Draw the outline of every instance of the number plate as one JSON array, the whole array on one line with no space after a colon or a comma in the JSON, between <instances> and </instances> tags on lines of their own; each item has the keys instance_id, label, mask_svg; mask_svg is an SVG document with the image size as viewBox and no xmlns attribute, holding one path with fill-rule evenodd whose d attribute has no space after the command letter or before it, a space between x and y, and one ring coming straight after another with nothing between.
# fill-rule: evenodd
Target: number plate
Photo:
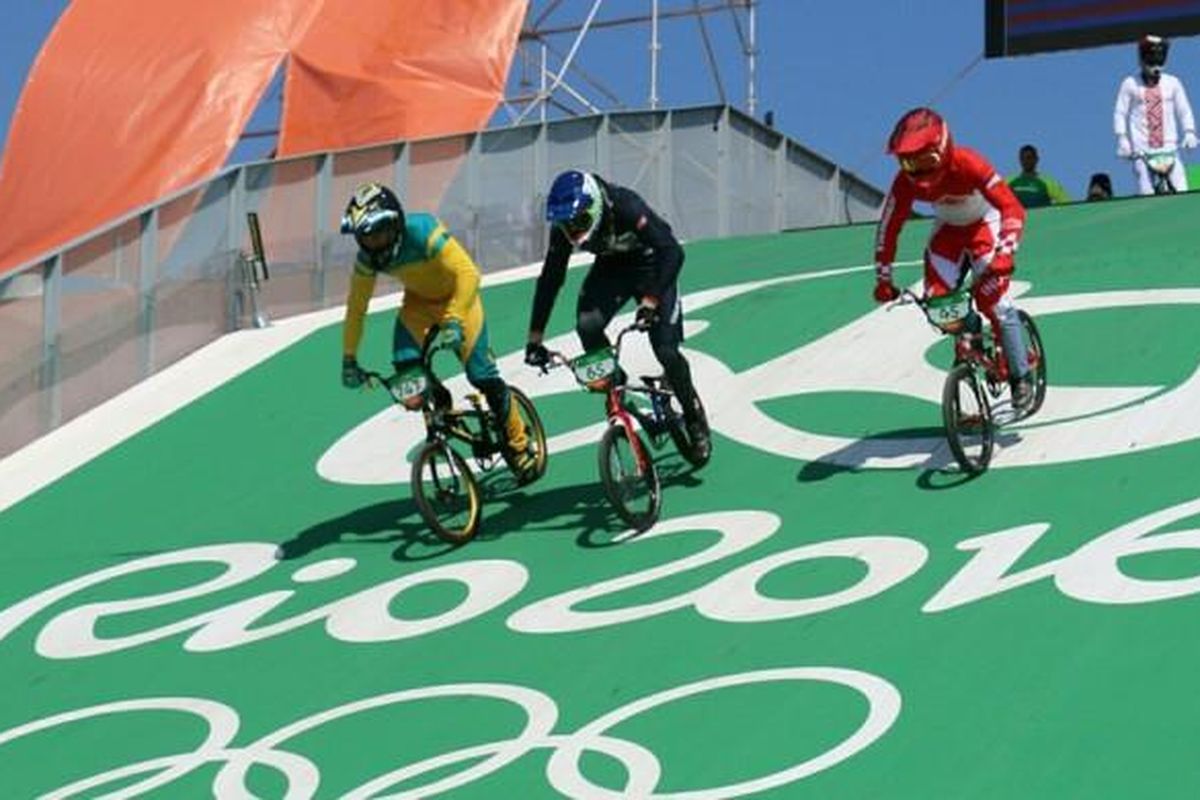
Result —
<instances>
[{"instance_id":1,"label":"number plate","mask_svg":"<svg viewBox=\"0 0 1200 800\"><path fill-rule=\"evenodd\" d=\"M616 371L617 363L611 348L605 348L578 357L572 361L571 365L575 375L580 382L586 385L590 385L610 378Z\"/></svg>"},{"instance_id":2,"label":"number plate","mask_svg":"<svg viewBox=\"0 0 1200 800\"><path fill-rule=\"evenodd\" d=\"M971 308L971 299L968 291L964 290L930 299L927 304L927 309L930 320L940 328L953 327L969 315Z\"/></svg>"},{"instance_id":3,"label":"number plate","mask_svg":"<svg viewBox=\"0 0 1200 800\"><path fill-rule=\"evenodd\" d=\"M414 404L419 405L419 401L423 396L427 388L427 382L423 370L411 370L397 375L393 380L391 387L393 395L402 403L410 407Z\"/></svg>"}]
</instances>

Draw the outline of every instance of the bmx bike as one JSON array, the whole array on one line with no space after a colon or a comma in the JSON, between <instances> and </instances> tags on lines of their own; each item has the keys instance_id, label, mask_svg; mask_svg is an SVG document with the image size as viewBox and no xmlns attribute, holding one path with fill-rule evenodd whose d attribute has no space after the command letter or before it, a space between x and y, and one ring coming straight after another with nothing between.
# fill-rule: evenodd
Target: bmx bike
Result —
<instances>
[{"instance_id":1,"label":"bmx bike","mask_svg":"<svg viewBox=\"0 0 1200 800\"><path fill-rule=\"evenodd\" d=\"M483 518L480 484L469 463L450 443L457 442L466 445L478 469L485 471L492 469L501 458L507 461L505 426L476 391L465 395L466 406L454 407L450 393L431 368L433 354L447 348L434 325L426 336L419 365L389 378L375 372L365 372L369 385L385 388L394 402L408 410L422 412L427 436L412 463L411 480L413 495L420 515L439 538L453 545L463 544L476 536ZM514 404L523 423L535 464L524 474L515 474L519 484L532 482L543 475L547 466L546 434L532 401L518 388L509 384L510 402Z\"/></svg>"},{"instance_id":2,"label":"bmx bike","mask_svg":"<svg viewBox=\"0 0 1200 800\"><path fill-rule=\"evenodd\" d=\"M607 427L599 443L598 456L599 473L606 496L623 521L638 532L648 530L658 520L662 502L660 477L642 432L646 434L655 450L661 449L669 439L683 458L696 469L704 466L711 458L711 440L696 442L689 433L676 396L662 376L639 376L639 383L629 383L620 365L621 346L626 334L640 330L632 324L619 332L613 345L571 358L550 350L550 367L568 366L579 384L588 391L604 395ZM635 396L649 402L633 402ZM701 418L706 419L701 407Z\"/></svg>"},{"instance_id":3,"label":"bmx bike","mask_svg":"<svg viewBox=\"0 0 1200 800\"><path fill-rule=\"evenodd\" d=\"M1023 343L1026 348L1033 386L1032 400L1022 409L1018 409L1010 390L1010 368L1000 333L976 309L969 285L963 285L953 292L938 296L919 296L906 288L894 305L914 304L920 308L931 325L940 332L954 337L954 360L943 387L941 406L946 438L956 461L965 472L974 475L983 473L988 467L994 450L996 423L995 409L1004 392L1009 391L1013 416L1007 423L1029 418L1041 408L1046 394L1046 357L1039 331L1033 318L1023 310L1018 310Z\"/></svg>"}]
</instances>

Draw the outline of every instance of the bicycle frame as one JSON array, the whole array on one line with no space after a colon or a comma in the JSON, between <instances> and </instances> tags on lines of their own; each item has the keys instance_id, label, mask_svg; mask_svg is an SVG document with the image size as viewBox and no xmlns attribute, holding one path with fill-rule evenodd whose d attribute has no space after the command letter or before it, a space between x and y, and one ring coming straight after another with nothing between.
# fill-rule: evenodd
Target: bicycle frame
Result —
<instances>
[{"instance_id":1,"label":"bicycle frame","mask_svg":"<svg viewBox=\"0 0 1200 800\"><path fill-rule=\"evenodd\" d=\"M954 336L955 363L969 363L983 371L991 388L995 389L1009 382L1010 370L1002 339L1001 330L988 320L991 347L984 346L984 331L976 333L966 329L965 322L960 330L950 330L934 321L929 308L930 297L917 295L906 288L895 305L913 304L920 308L930 325L941 334ZM986 317L978 311L971 295L971 312L982 320Z\"/></svg>"},{"instance_id":2,"label":"bicycle frame","mask_svg":"<svg viewBox=\"0 0 1200 800\"><path fill-rule=\"evenodd\" d=\"M654 416L648 417L625 402L625 396L628 391L651 396L665 394L662 390L652 387L620 385L607 378L603 392L605 396L605 414L610 426L615 424L624 426L640 469L646 469L650 461L650 455L642 445L641 439L636 434L635 418L656 443L665 428L665 422L660 418L661 410L659 402L652 399ZM630 325L620 331L613 346L613 357L619 368L621 344L625 334L639 330L636 326ZM572 363L563 353L551 352L552 363L570 368ZM591 392L599 391L582 380L572 371L573 376L579 385Z\"/></svg>"},{"instance_id":3,"label":"bicycle frame","mask_svg":"<svg viewBox=\"0 0 1200 800\"><path fill-rule=\"evenodd\" d=\"M973 343L976 336L982 338L983 334L975 334L967 332L955 334L955 362L970 363L982 369L989 382L996 385L1009 383L1010 369L999 330L994 325L989 325L992 344L991 348L976 348Z\"/></svg>"},{"instance_id":4,"label":"bicycle frame","mask_svg":"<svg viewBox=\"0 0 1200 800\"><path fill-rule=\"evenodd\" d=\"M470 446L472 456L481 467L490 466L490 459L500 452L500 446L487 419L491 412L481 407L478 396L472 395L468 398L472 403L472 408L465 409L441 408L431 401L422 409L425 421L427 441L435 441L458 440ZM466 425L466 420L475 420L479 427L478 433Z\"/></svg>"},{"instance_id":5,"label":"bicycle frame","mask_svg":"<svg viewBox=\"0 0 1200 800\"><path fill-rule=\"evenodd\" d=\"M435 325L430 330L423 345L420 366L426 382L420 406L414 407L409 405L396 387L379 373L370 371L365 373L369 379L386 388L394 403L410 411L421 410L426 428L426 441L458 440L470 446L472 456L481 468L490 467L494 458L501 450L500 440L494 435L493 424L489 423L491 412L484 408L480 396L474 392L466 397L471 407L456 409L450 404L450 393L432 369L431 361L434 354L444 348L435 344L439 328ZM478 433L467 426L466 420L475 420L479 428Z\"/></svg>"}]
</instances>

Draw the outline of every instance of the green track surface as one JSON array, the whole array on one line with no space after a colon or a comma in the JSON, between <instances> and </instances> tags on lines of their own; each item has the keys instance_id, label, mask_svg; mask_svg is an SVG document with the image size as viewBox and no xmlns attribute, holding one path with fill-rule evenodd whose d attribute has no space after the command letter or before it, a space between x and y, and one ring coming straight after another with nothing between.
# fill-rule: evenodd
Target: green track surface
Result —
<instances>
[{"instance_id":1,"label":"green track surface","mask_svg":"<svg viewBox=\"0 0 1200 800\"><path fill-rule=\"evenodd\" d=\"M458 684L501 684L545 697L536 718L549 732L507 764L446 790L454 798L642 797L695 791L695 797L856 798L1195 798L1200 791L1197 617L1200 568L1196 471L1200 449L1196 440L1061 463L997 468L970 482L952 470L855 468L770 454L716 431L714 461L698 474L663 450L664 512L656 534L626 540L599 487L594 446L555 453L543 481L513 492L491 477L481 538L457 550L441 545L422 525L405 485L350 485L320 478L315 464L342 436L383 409L381 394L345 392L336 376L340 334L336 325L317 332L0 514L0 798L29 798L126 765L172 755L180 773L139 797L342 797L384 774L444 753L517 738L526 713L509 702L461 691L347 713L277 743L260 743L241 796L216 781L241 750L303 718L380 695ZM1112 290L1199 289L1198 195L1051 208L1031 213L1017 277L1032 284L1023 300ZM1039 316L1055 386L1178 387L1198 368L1199 310L1182 302ZM873 312L869 270L744 293L693 314L709 325L686 344L740 372L806 345ZM685 292L868 263L874 228L858 227L690 244L682 281ZM900 393L828 390L765 399L756 407L781 425L868 442L940 434L938 405ZM258 574L209 591L127 607L111 605L213 582L226 568L198 560L102 578L31 607L31 598L75 579L192 548L258 543ZM190 698L220 704L238 721L219 751L187 760L207 734L199 716L168 710L116 712L12 737L20 725L91 706L150 698ZM983 596L941 609L927 606L982 558L964 540L1035 525L1048 528L1028 546ZM673 564L668 573L578 602L595 627L563 632L518 630L539 601ZM520 281L484 293L493 345L501 356L522 346L533 284ZM570 735L642 698L705 680L791 669L796 680L746 683L674 700L595 730L607 739ZM869 715L863 694L816 676L855 675L893 692L900 706L853 754L835 751ZM551 436L601 420L597 398L575 392L535 399ZM763 520L773 534L721 557L703 556L722 535L673 521L729 513L735 534ZM1144 554L1121 551L1116 572L1087 567L1103 535L1168 508L1145 527ZM466 586L444 574L481 575L476 589L498 599L464 620L416 634L416 621L449 614L468 599ZM362 352L366 363L385 361L393 312L372 314ZM482 763L478 755L376 790L413 791ZM574 270L557 304L550 332L569 332L581 270ZM814 602L870 581L879 591L823 611ZM918 259L928 223L913 223L905 232L901 258ZM103 785L110 792L162 773L161 763ZM570 789L571 746L585 747L577 768L592 790ZM928 334L927 362L945 368L948 346ZM844 360L870 364L877 343L863 340ZM767 778L831 752L809 775ZM925 323L910 309L894 311L916 329ZM627 622L598 616L641 607ZM369 590L408 577L411 588ZM1022 448L1018 432L1001 449Z\"/></svg>"}]
</instances>

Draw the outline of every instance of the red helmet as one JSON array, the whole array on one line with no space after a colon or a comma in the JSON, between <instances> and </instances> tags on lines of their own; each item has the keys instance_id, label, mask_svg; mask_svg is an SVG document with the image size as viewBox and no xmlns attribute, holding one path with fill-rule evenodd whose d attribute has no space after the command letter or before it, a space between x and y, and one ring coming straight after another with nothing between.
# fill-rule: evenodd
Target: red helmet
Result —
<instances>
[{"instance_id":1,"label":"red helmet","mask_svg":"<svg viewBox=\"0 0 1200 800\"><path fill-rule=\"evenodd\" d=\"M907 112L897 123L888 141L887 153L897 156L902 172L918 187L929 188L938 183L949 164L954 149L948 125L938 113L927 107L920 107Z\"/></svg>"}]
</instances>

